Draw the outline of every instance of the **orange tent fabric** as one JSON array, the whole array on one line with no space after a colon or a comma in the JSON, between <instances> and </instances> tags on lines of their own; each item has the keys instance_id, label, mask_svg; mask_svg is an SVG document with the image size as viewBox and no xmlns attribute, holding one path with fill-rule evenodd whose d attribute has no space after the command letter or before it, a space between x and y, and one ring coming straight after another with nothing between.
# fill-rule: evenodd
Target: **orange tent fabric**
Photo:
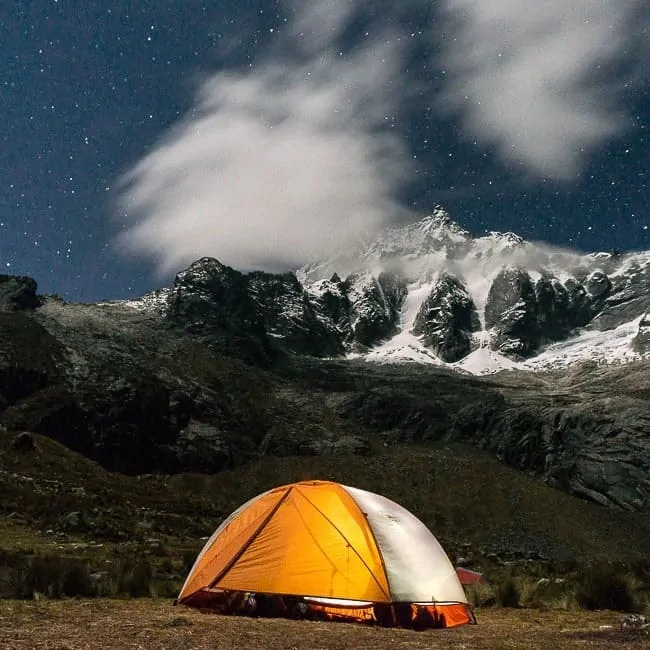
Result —
<instances>
[{"instance_id":1,"label":"orange tent fabric","mask_svg":"<svg viewBox=\"0 0 650 650\"><path fill-rule=\"evenodd\" d=\"M435 603L437 608L454 606L453 625L469 622L472 617L456 573L444 552L428 529L408 511L379 495L327 481L308 481L276 488L255 497L233 513L213 534L198 557L178 597L180 604L219 609L214 603L224 601L220 595L244 592L310 599L310 610L354 620L373 618L365 611L376 603L413 602Z\"/></svg>"}]
</instances>

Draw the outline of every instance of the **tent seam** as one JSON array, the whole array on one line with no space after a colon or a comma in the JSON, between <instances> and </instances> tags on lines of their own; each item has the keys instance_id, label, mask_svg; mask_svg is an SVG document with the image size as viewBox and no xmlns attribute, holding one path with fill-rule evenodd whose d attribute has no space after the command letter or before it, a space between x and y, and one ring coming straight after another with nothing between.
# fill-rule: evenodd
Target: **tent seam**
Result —
<instances>
[{"instance_id":1,"label":"tent seam","mask_svg":"<svg viewBox=\"0 0 650 650\"><path fill-rule=\"evenodd\" d=\"M374 534L370 526L370 522L365 518L366 522L379 557L389 591L387 594L374 572L368 565L359 552L336 524L296 486L296 491L334 528L348 545L354 552L361 562L366 568L381 591L391 601L390 585L381 551ZM346 492L358 509L365 515L356 502L353 497Z\"/></svg>"},{"instance_id":2,"label":"tent seam","mask_svg":"<svg viewBox=\"0 0 650 650\"><path fill-rule=\"evenodd\" d=\"M280 507L286 500L294 487L290 486L270 511L253 533L233 556L229 562L209 584L208 587L213 588L220 580L224 578L255 540L268 524Z\"/></svg>"},{"instance_id":3,"label":"tent seam","mask_svg":"<svg viewBox=\"0 0 650 650\"><path fill-rule=\"evenodd\" d=\"M367 524L367 527L377 550L386 582L389 591L388 596L390 602L394 601L392 595L393 593L391 584L384 558L382 549L378 541L366 512L361 507L354 497L345 488L342 484L341 487L352 500L359 511L363 516Z\"/></svg>"},{"instance_id":4,"label":"tent seam","mask_svg":"<svg viewBox=\"0 0 650 650\"><path fill-rule=\"evenodd\" d=\"M230 514L217 528L210 537L196 558L179 593L178 601L188 585L195 570L199 565L204 556L211 550L220 535L224 533L227 529L242 513L245 509L251 506L256 502L274 491L274 489L270 489L257 495L249 500ZM188 596L182 596L183 599Z\"/></svg>"},{"instance_id":5,"label":"tent seam","mask_svg":"<svg viewBox=\"0 0 650 650\"><path fill-rule=\"evenodd\" d=\"M350 495L355 504L364 517L364 518L367 523L368 529L378 552L379 557L386 582L389 591L388 595L389 601L393 601L392 594L392 588L382 550L379 544L366 512L361 509L361 508L354 498Z\"/></svg>"}]
</instances>

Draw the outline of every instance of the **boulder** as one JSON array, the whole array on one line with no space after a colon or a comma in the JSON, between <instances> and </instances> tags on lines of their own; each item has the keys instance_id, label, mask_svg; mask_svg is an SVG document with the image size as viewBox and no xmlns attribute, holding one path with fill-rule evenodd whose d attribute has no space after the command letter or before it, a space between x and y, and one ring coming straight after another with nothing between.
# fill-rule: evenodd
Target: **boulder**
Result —
<instances>
[{"instance_id":1,"label":"boulder","mask_svg":"<svg viewBox=\"0 0 650 650\"><path fill-rule=\"evenodd\" d=\"M342 436L332 444L332 453L340 455L369 455L371 452L371 447L369 441L359 436Z\"/></svg>"},{"instance_id":2,"label":"boulder","mask_svg":"<svg viewBox=\"0 0 650 650\"><path fill-rule=\"evenodd\" d=\"M36 447L34 436L29 432L20 432L12 441L10 447L13 451L24 452L34 451Z\"/></svg>"},{"instance_id":3,"label":"boulder","mask_svg":"<svg viewBox=\"0 0 650 650\"><path fill-rule=\"evenodd\" d=\"M64 526L67 530L72 531L81 531L86 528L83 515L80 511L70 512L70 513L64 517Z\"/></svg>"},{"instance_id":4,"label":"boulder","mask_svg":"<svg viewBox=\"0 0 650 650\"><path fill-rule=\"evenodd\" d=\"M193 421L179 433L173 446L181 467L186 471L197 472L212 472L219 471L228 467L232 464L232 454L227 436L215 426Z\"/></svg>"}]
</instances>

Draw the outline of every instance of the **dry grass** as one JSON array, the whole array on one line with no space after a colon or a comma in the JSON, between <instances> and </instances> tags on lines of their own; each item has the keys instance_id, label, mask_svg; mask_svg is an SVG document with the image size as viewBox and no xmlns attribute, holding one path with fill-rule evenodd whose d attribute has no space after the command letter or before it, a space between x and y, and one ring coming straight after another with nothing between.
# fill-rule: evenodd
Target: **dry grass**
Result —
<instances>
[{"instance_id":1,"label":"dry grass","mask_svg":"<svg viewBox=\"0 0 650 650\"><path fill-rule=\"evenodd\" d=\"M340 650L358 648L390 649L407 648L416 650L425 648L495 650L523 650L543 648L566 649L579 647L600 650L619 648L634 650L650 647L650 635L644 630L623 630L618 627L619 614L608 612L542 612L534 610L485 609L478 612L479 625L447 630L420 632L381 629L352 624L311 622L214 616L183 608L173 608L167 600L69 600L65 601L0 601L0 647L7 650L73 650L101 648L105 650L139 648L146 650L264 648L271 650Z\"/></svg>"}]
</instances>

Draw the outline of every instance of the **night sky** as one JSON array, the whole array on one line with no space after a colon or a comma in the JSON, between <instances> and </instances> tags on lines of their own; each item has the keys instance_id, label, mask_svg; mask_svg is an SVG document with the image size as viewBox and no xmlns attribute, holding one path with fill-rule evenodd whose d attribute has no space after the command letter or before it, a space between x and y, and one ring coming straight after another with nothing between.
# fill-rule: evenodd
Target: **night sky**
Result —
<instances>
[{"instance_id":1,"label":"night sky","mask_svg":"<svg viewBox=\"0 0 650 650\"><path fill-rule=\"evenodd\" d=\"M2 58L0 146L0 272L35 277L41 294L55 293L71 300L86 301L133 296L168 283L182 264L158 259L166 255L164 248L126 252L117 235L126 236L141 214L129 218L123 178L196 108L200 86L226 70L242 81L251 71L262 75L266 61L302 66L322 58L320 48L306 48L293 55L291 35L297 33L291 5L262 0L206 2L194 0L43 1L7 2L0 15L0 54ZM391 10L392 3L375 2L370 9L359 0L356 12L327 28L327 45L342 60L356 56L372 36L388 34L404 47L388 93L402 97L370 131L385 129L402 146L410 164L406 179L396 183L394 196L413 218L423 215L439 202L459 224L475 233L512 230L526 238L589 251L650 249L650 192L648 163L650 143L650 92L647 77L650 54L647 12L640 1L626 29L633 31L617 52L598 61L584 85L597 84L597 91L580 96L598 104L602 88L612 89L607 111L616 117L616 126L587 130L585 152L556 175L553 171L561 152L535 166L535 153L516 159L503 154L506 135L495 136L464 114L453 99L442 105L435 98L447 94L459 52L447 51L446 41L456 38L453 20L443 21L439 11L464 5L458 0L441 3L406 0L401 11ZM299 38L307 39L322 26L306 21ZM342 0L319 3L336 11ZM498 6L500 0L484 0L484 4ZM245 213L230 218L245 223ZM586 107L586 121L594 113ZM583 0L586 10L595 4Z\"/></svg>"}]
</instances>

